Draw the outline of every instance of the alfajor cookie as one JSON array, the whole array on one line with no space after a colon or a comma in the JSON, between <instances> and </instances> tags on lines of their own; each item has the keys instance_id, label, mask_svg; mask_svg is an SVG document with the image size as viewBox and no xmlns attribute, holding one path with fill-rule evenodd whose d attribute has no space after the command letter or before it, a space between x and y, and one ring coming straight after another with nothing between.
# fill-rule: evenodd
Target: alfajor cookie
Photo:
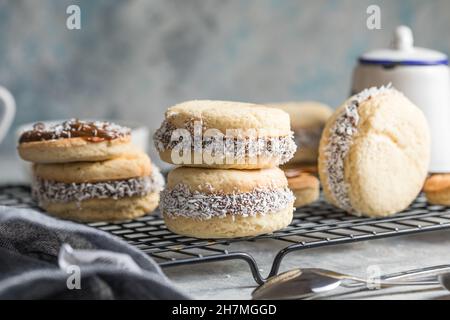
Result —
<instances>
[{"instance_id":1,"label":"alfajor cookie","mask_svg":"<svg viewBox=\"0 0 450 320\"><path fill-rule=\"evenodd\" d=\"M292 221L294 196L288 188L287 181L282 170L275 168L253 170L213 169L178 167L169 173L166 189L161 193L160 208L167 226L172 231L179 234L199 238L228 238L259 235L272 232L285 227Z\"/></svg>"},{"instance_id":2,"label":"alfajor cookie","mask_svg":"<svg viewBox=\"0 0 450 320\"><path fill-rule=\"evenodd\" d=\"M141 216L152 211L159 205L159 194L163 187L164 180L157 167L152 165L148 156L141 152L137 152L109 160L94 162L79 162L60 164L35 164L33 168L34 176L32 187L33 198L37 200L39 205L49 213L59 217L72 220L89 222L96 221L126 220Z\"/></svg>"},{"instance_id":3,"label":"alfajor cookie","mask_svg":"<svg viewBox=\"0 0 450 320\"><path fill-rule=\"evenodd\" d=\"M320 184L318 178L306 172L302 172L295 176L288 177L288 185L295 197L294 205L296 208L308 205L318 200L320 193Z\"/></svg>"},{"instance_id":4,"label":"alfajor cookie","mask_svg":"<svg viewBox=\"0 0 450 320\"><path fill-rule=\"evenodd\" d=\"M187 166L196 167L247 169L253 169L274 167L289 161L295 152L296 147L290 127L289 115L284 111L264 106L246 103L223 101L198 100L185 102L174 106L167 110L164 121L154 136L154 141L161 158L165 162Z\"/></svg>"},{"instance_id":5,"label":"alfajor cookie","mask_svg":"<svg viewBox=\"0 0 450 320\"><path fill-rule=\"evenodd\" d=\"M48 126L42 123L36 123L31 130L23 132L19 139L18 152L22 159L36 163L59 163L89 161L99 161L113 158L129 152L132 147L131 142L130 129L109 122L93 121L82 121L74 119Z\"/></svg>"},{"instance_id":6,"label":"alfajor cookie","mask_svg":"<svg viewBox=\"0 0 450 320\"><path fill-rule=\"evenodd\" d=\"M333 204L352 214L376 217L387 216L401 211L408 207L420 191L426 178L430 156L430 138L427 122L422 112L400 92L388 86L367 89L346 101L335 113L327 123L322 136L319 152L319 174L326 198Z\"/></svg>"},{"instance_id":7,"label":"alfajor cookie","mask_svg":"<svg viewBox=\"0 0 450 320\"><path fill-rule=\"evenodd\" d=\"M428 201L433 204L439 205L450 206L450 174L435 174L427 178L423 190L425 194Z\"/></svg>"},{"instance_id":8,"label":"alfajor cookie","mask_svg":"<svg viewBox=\"0 0 450 320\"><path fill-rule=\"evenodd\" d=\"M303 102L294 102L276 103L268 104L268 106L278 108L288 113L290 117L292 131L294 132L294 138L298 148L294 156L287 165L298 163L306 163L317 164L318 152L321 135L327 121L333 113L333 110L328 106L319 102L311 101L305 101Z\"/></svg>"}]
</instances>

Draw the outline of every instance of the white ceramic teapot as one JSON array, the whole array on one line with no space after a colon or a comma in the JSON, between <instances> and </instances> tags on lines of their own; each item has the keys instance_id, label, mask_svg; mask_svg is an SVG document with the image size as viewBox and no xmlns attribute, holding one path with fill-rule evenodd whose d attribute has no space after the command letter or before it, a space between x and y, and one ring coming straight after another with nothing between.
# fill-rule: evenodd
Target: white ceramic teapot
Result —
<instances>
[{"instance_id":1,"label":"white ceramic teapot","mask_svg":"<svg viewBox=\"0 0 450 320\"><path fill-rule=\"evenodd\" d=\"M384 85L390 83L397 89L401 91L423 111L429 123L432 141L430 172L450 172L450 76L447 56L440 52L413 46L413 37L411 29L405 26L399 26L395 31L391 49L379 49L364 54L360 57L358 65L353 72L352 94L369 87Z\"/></svg>"}]
</instances>

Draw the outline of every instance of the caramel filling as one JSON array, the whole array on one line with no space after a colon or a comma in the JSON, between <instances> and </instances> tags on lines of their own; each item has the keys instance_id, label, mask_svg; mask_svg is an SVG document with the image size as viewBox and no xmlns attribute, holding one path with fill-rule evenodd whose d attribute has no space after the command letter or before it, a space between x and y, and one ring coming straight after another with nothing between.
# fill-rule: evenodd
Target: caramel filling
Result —
<instances>
[{"instance_id":1,"label":"caramel filling","mask_svg":"<svg viewBox=\"0 0 450 320\"><path fill-rule=\"evenodd\" d=\"M93 122L81 121L77 119L72 119L62 123L49 126L47 126L43 123L38 123L34 124L33 129L23 132L19 139L19 143L53 140L68 138L82 138L91 142L98 142L107 141L123 137L129 136L131 131L129 128L123 127L113 123L107 122L95 121Z\"/></svg>"}]
</instances>

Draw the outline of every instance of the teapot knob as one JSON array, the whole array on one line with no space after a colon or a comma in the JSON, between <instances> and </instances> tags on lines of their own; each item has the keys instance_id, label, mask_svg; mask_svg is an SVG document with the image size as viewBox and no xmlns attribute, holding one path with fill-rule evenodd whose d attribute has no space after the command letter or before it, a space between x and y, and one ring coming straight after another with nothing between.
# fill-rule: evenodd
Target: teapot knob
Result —
<instances>
[{"instance_id":1,"label":"teapot knob","mask_svg":"<svg viewBox=\"0 0 450 320\"><path fill-rule=\"evenodd\" d=\"M412 30L408 27L403 25L397 27L394 33L393 46L394 49L405 51L411 51L413 48L413 35Z\"/></svg>"}]
</instances>

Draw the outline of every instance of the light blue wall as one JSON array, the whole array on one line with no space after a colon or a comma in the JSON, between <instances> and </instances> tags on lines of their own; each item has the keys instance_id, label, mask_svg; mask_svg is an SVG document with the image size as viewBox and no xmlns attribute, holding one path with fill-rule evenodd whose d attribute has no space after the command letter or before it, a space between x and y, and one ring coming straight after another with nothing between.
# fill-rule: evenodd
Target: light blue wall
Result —
<instances>
[{"instance_id":1,"label":"light blue wall","mask_svg":"<svg viewBox=\"0 0 450 320\"><path fill-rule=\"evenodd\" d=\"M289 0L107 0L0 0L0 83L10 89L17 99L18 109L15 125L36 120L74 117L117 118L140 121L156 129L167 106L184 100L198 98L227 99L260 102L303 99L318 99L335 106L348 95L352 67L358 55L368 49L389 45L391 32L397 24L408 24L414 29L417 44L450 53L450 0L423 1L329 0L311 1ZM70 31L65 28L66 8L70 4L79 4L82 11L82 31ZM380 4L382 11L382 31L369 31L366 27L366 9L369 4ZM11 133L0 149L12 151L14 140Z\"/></svg>"}]
</instances>

